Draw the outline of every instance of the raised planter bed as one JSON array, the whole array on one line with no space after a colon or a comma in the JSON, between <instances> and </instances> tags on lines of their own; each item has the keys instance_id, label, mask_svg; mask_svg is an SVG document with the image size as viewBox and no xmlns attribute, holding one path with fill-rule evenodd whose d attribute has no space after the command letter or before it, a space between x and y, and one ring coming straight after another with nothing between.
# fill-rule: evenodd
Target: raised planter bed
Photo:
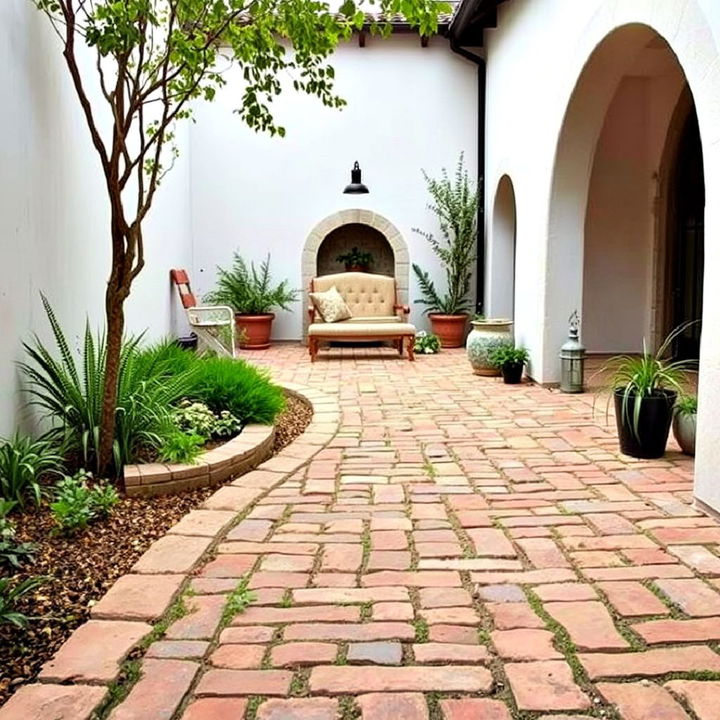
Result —
<instances>
[{"instance_id":1,"label":"raised planter bed","mask_svg":"<svg viewBox=\"0 0 720 720\"><path fill-rule=\"evenodd\" d=\"M247 425L239 435L220 446L202 453L195 464L174 464L154 463L130 465L125 466L124 472L126 493L129 497L166 495L216 485L224 482L231 477L248 472L272 456L275 430L274 426L264 425Z\"/></svg>"}]
</instances>

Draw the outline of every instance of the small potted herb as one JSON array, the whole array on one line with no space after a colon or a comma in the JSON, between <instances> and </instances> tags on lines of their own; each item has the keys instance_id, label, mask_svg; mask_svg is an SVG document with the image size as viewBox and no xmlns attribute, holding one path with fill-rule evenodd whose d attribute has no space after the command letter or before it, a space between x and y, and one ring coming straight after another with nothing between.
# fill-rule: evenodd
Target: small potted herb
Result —
<instances>
[{"instance_id":1,"label":"small potted herb","mask_svg":"<svg viewBox=\"0 0 720 720\"><path fill-rule=\"evenodd\" d=\"M527 349L521 347L517 348L508 342L507 344L501 344L491 351L490 356L490 362L501 371L504 383L509 384L518 384L522 381L523 369L528 362L529 356Z\"/></svg>"},{"instance_id":2,"label":"small potted herb","mask_svg":"<svg viewBox=\"0 0 720 720\"><path fill-rule=\"evenodd\" d=\"M673 408L678 394L682 394L682 386L685 371L694 365L695 361L665 359L666 355L671 349L676 338L689 326L688 322L673 330L663 342L656 352L649 351L643 341L643 353L639 356L624 355L613 358L600 372L611 370L608 388L613 393L615 412L621 452L632 457L647 459L659 458L664 454L673 417Z\"/></svg>"},{"instance_id":3,"label":"small potted herb","mask_svg":"<svg viewBox=\"0 0 720 720\"><path fill-rule=\"evenodd\" d=\"M349 252L336 256L336 262L344 263L346 271L367 272L372 264L374 259L370 252L360 251L356 245Z\"/></svg>"},{"instance_id":4,"label":"small potted herb","mask_svg":"<svg viewBox=\"0 0 720 720\"><path fill-rule=\"evenodd\" d=\"M682 395L676 403L674 408L673 427L673 433L683 453L693 456L695 455L696 422L697 408L697 397L694 395Z\"/></svg>"},{"instance_id":5,"label":"small potted herb","mask_svg":"<svg viewBox=\"0 0 720 720\"><path fill-rule=\"evenodd\" d=\"M416 335L414 347L414 351L417 353L426 354L437 354L440 350L440 340L436 335L423 331L419 331Z\"/></svg>"}]
</instances>

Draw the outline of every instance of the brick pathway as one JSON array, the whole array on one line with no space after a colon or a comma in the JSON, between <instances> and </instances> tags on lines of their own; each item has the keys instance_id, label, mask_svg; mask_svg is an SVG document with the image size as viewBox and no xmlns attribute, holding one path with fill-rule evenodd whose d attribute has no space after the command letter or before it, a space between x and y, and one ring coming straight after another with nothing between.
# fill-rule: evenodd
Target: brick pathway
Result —
<instances>
[{"instance_id":1,"label":"brick pathway","mask_svg":"<svg viewBox=\"0 0 720 720\"><path fill-rule=\"evenodd\" d=\"M35 685L16 695L12 717L52 717L38 710L49 696L72 710L52 718L85 718L98 701L98 684L117 675L117 663L177 589L174 579L211 548L192 576L185 604L192 611L170 623L163 638L157 633L142 662L142 675L110 719L254 720L507 720L511 718L622 718L626 720L717 719L720 715L720 524L691 508L692 463L673 446L663 460L639 462L619 456L614 431L604 424L604 412L592 413L592 396L569 396L528 385L516 387L473 376L460 350L407 363L389 352L340 350L310 366L302 348L282 346L251 356L282 381L302 384L339 398L340 415L325 403L310 433L264 467L216 493L204 509L153 547L91 622L77 632ZM257 599L243 614L227 612L225 595L246 575Z\"/></svg>"}]
</instances>

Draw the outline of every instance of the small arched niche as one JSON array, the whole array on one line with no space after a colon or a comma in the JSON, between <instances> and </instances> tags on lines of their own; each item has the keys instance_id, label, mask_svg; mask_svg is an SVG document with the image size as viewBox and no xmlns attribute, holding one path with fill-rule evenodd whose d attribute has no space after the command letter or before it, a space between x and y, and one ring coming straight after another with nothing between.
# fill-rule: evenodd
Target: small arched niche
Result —
<instances>
[{"instance_id":1,"label":"small arched niche","mask_svg":"<svg viewBox=\"0 0 720 720\"><path fill-rule=\"evenodd\" d=\"M394 252L385 235L376 229L362 223L348 223L333 230L324 238L318 250L317 257L317 269L316 274L320 276L345 271L345 264L337 259L340 255L348 253L355 247L361 252L368 253L372 256L372 261L369 267L369 272L390 276L394 276L395 266Z\"/></svg>"}]
</instances>

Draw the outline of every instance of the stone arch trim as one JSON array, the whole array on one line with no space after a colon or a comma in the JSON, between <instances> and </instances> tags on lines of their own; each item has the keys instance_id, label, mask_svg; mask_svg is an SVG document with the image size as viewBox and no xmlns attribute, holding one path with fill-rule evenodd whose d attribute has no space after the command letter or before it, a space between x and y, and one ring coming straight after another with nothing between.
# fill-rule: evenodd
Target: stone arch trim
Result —
<instances>
[{"instance_id":1,"label":"stone arch trim","mask_svg":"<svg viewBox=\"0 0 720 720\"><path fill-rule=\"evenodd\" d=\"M410 264L408 247L398 228L389 220L380 214L364 209L347 209L331 214L315 225L308 235L303 248L301 263L302 288L304 305L303 337L306 337L308 320L306 310L308 303L308 294L310 282L315 275L317 254L321 244L330 232L344 225L355 223L366 225L380 232L391 246L394 256L394 272L397 283L399 303L407 304L409 300L409 270Z\"/></svg>"}]
</instances>

